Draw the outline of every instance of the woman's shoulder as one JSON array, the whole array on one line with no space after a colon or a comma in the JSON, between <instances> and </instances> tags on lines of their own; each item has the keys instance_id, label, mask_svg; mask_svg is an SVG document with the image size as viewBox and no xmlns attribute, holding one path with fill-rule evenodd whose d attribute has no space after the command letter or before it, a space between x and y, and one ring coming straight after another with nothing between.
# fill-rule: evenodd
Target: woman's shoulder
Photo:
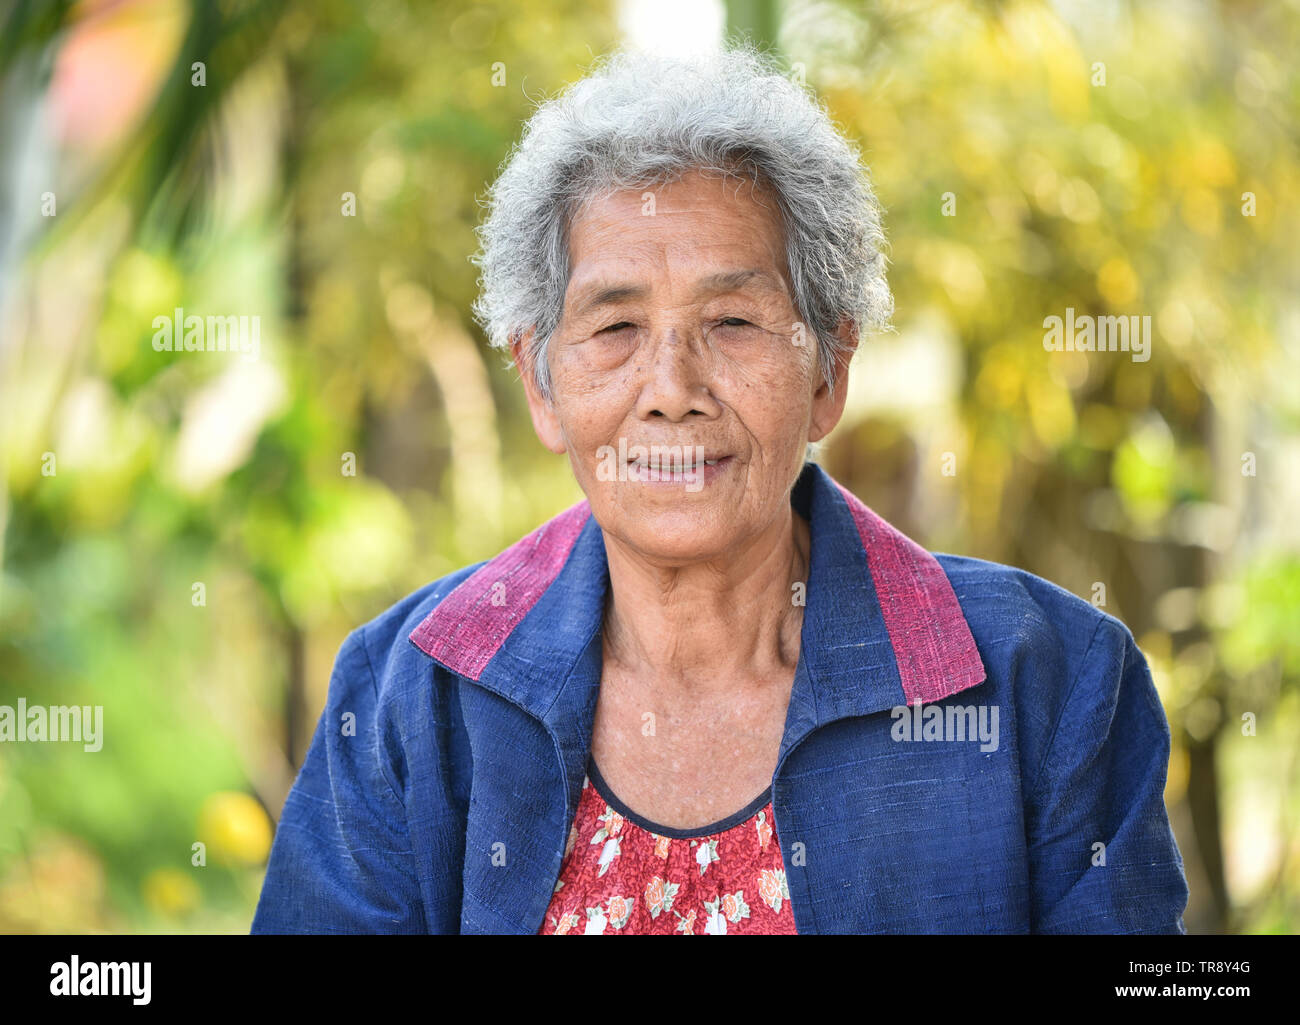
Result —
<instances>
[{"instance_id":1,"label":"woman's shoulder","mask_svg":"<svg viewBox=\"0 0 1300 1025\"><path fill-rule=\"evenodd\" d=\"M484 564L485 560L461 568L432 581L409 593L371 619L352 630L343 643L340 653L340 661L351 652L355 652L374 678L375 686L382 688L383 682L410 664L412 659L420 659L420 664L429 665L429 660L410 641L410 636L442 601Z\"/></svg>"},{"instance_id":2,"label":"woman's shoulder","mask_svg":"<svg viewBox=\"0 0 1300 1025\"><path fill-rule=\"evenodd\" d=\"M396 673L409 680L412 676L426 677L431 663L436 671L478 678L478 673L565 568L590 519L590 508L583 501L549 519L492 557L457 569L413 591L352 632L344 646L364 651L381 689L384 674ZM575 570L578 582L589 581L603 552L598 533L589 535L585 558Z\"/></svg>"},{"instance_id":3,"label":"woman's shoulder","mask_svg":"<svg viewBox=\"0 0 1300 1025\"><path fill-rule=\"evenodd\" d=\"M1023 706L1060 710L1072 697L1085 706L1111 702L1121 679L1137 682L1154 693L1145 661L1127 625L1105 610L1106 590L1096 587L1097 605L1043 578L1019 568L968 557L936 554L962 609L990 680L1000 689L1013 689Z\"/></svg>"},{"instance_id":4,"label":"woman's shoulder","mask_svg":"<svg viewBox=\"0 0 1300 1025\"><path fill-rule=\"evenodd\" d=\"M1128 632L1123 623L1105 610L1106 588L1100 582L1092 587L1096 601L1089 601L1044 578L1017 567L964 556L936 553L935 558L943 569L973 631L1034 634L1043 629L1076 635L1082 632L1089 634L1106 625Z\"/></svg>"}]
</instances>

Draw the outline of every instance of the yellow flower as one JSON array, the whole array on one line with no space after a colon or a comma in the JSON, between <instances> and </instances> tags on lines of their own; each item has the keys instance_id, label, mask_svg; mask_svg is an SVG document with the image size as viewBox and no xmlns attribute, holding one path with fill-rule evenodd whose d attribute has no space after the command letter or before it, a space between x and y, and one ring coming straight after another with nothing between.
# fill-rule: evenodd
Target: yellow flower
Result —
<instances>
[{"instance_id":1,"label":"yellow flower","mask_svg":"<svg viewBox=\"0 0 1300 1025\"><path fill-rule=\"evenodd\" d=\"M148 906L158 913L175 916L183 915L193 910L199 902L200 891L192 877L182 870L171 868L161 868L153 871L147 876L142 885L143 896Z\"/></svg>"},{"instance_id":2,"label":"yellow flower","mask_svg":"<svg viewBox=\"0 0 1300 1025\"><path fill-rule=\"evenodd\" d=\"M199 839L207 845L208 852L217 860L247 865L261 864L269 853L272 835L268 817L255 799L246 794L235 792L219 792L211 795L204 801L199 817Z\"/></svg>"}]
</instances>

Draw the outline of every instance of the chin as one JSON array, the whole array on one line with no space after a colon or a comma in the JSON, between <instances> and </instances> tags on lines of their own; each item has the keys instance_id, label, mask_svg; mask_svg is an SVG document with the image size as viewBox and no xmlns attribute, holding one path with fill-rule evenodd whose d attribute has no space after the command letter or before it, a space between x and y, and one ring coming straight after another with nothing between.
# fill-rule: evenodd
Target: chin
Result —
<instances>
[{"instance_id":1,"label":"chin","mask_svg":"<svg viewBox=\"0 0 1300 1025\"><path fill-rule=\"evenodd\" d=\"M703 561L722 556L735 542L739 533L738 525L720 522L715 516L700 515L700 511L687 508L679 511L664 511L639 517L635 523L617 531L617 535L633 546L647 557L671 562Z\"/></svg>"}]
</instances>

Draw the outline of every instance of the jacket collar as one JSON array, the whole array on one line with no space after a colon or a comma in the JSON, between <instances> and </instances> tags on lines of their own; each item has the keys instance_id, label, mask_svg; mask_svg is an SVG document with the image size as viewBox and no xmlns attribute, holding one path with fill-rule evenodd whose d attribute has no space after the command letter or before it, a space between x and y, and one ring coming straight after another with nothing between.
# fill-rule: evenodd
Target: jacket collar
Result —
<instances>
[{"instance_id":1,"label":"jacket collar","mask_svg":"<svg viewBox=\"0 0 1300 1025\"><path fill-rule=\"evenodd\" d=\"M781 756L811 730L839 718L871 714L900 705L939 700L983 682L986 674L968 625L946 574L934 557L883 520L812 462L806 463L793 489L792 503L810 522L811 552L801 652ZM410 642L448 670L502 695L579 746L588 737L600 674L600 631L609 579L602 533L584 499L485 563L448 594L410 635Z\"/></svg>"}]
</instances>

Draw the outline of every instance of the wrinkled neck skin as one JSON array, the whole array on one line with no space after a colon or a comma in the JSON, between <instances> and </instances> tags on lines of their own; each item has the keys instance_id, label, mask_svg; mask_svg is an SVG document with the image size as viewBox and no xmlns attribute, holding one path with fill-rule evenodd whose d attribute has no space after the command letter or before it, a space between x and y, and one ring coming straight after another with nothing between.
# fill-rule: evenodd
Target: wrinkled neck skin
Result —
<instances>
[{"instance_id":1,"label":"wrinkled neck skin","mask_svg":"<svg viewBox=\"0 0 1300 1025\"><path fill-rule=\"evenodd\" d=\"M698 696L725 693L749 681L759 685L774 678L789 683L798 661L804 606L796 600L795 582L807 582L810 540L808 523L786 502L777 517L758 534L741 539L731 548L708 560L673 566L650 560L610 534L604 533L611 588L607 598L603 637L605 665L653 681L656 691L676 690Z\"/></svg>"}]
</instances>

